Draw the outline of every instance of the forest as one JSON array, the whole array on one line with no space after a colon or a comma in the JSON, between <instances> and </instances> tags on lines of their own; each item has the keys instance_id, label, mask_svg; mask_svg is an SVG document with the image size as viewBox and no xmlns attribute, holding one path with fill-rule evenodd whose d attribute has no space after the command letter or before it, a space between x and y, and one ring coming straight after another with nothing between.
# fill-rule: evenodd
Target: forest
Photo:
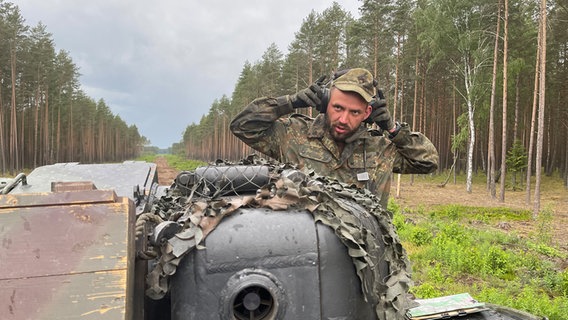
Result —
<instances>
[{"instance_id":1,"label":"forest","mask_svg":"<svg viewBox=\"0 0 568 320\"><path fill-rule=\"evenodd\" d=\"M213 102L208 113L199 122L188 125L178 149L182 148L188 157L205 161L219 159L238 160L254 152L234 137L227 129L229 121L256 97L275 96L294 93L310 85L321 75L329 75L342 68L363 67L371 70L387 97L390 111L396 120L409 123L414 130L425 133L437 147L440 155L439 174L454 168L457 173L466 173L470 191L472 174L485 174L494 198L498 189L504 190L505 173L526 173L527 183L534 174L560 175L568 186L568 113L564 98L568 93L568 1L485 0L362 0L359 9L360 17L355 18L335 2L321 12L308 13L285 52L272 43L256 62L246 61L231 96L224 95Z\"/></svg>"},{"instance_id":2,"label":"forest","mask_svg":"<svg viewBox=\"0 0 568 320\"><path fill-rule=\"evenodd\" d=\"M191 159L210 162L218 159L237 161L254 152L235 138L227 128L231 119L255 98L295 93L311 84L319 77L344 68L363 67L371 70L386 94L391 113L396 120L409 123L414 130L426 133L440 153L439 173L467 174L467 190L471 190L472 175L485 174L493 197L503 196L506 182L518 177L530 191L531 177L559 175L568 187L568 112L563 98L568 92L568 69L566 60L568 48L568 0L531 1L525 0L361 0L357 19L334 1L326 10L308 12L285 51L271 43L257 61L245 61L232 94L216 98L198 123L190 123L173 150ZM94 101L80 89L78 68L65 50L56 51L54 42L45 25L27 26L16 4L0 0L0 173L5 174L57 162L77 161L85 163L119 161L135 158L149 141L138 133L137 125L129 125L112 112L104 100Z\"/></svg>"},{"instance_id":3,"label":"forest","mask_svg":"<svg viewBox=\"0 0 568 320\"><path fill-rule=\"evenodd\" d=\"M32 169L38 166L60 162L79 162L88 163L121 161L136 158L147 139L140 135L136 126L127 124L117 115L113 114L104 100L95 101L89 97L80 89L79 72L69 53L63 50L56 51L54 42L45 25L28 26L18 7L12 3L0 0L0 176L7 174L14 174L24 169Z\"/></svg>"},{"instance_id":4,"label":"forest","mask_svg":"<svg viewBox=\"0 0 568 320\"><path fill-rule=\"evenodd\" d=\"M309 86L318 78L344 68L363 67L371 70L388 99L388 107L395 120L408 123L413 130L423 132L437 147L440 157L438 173L417 178L413 190L406 186L406 196L389 202L395 225L413 264L414 294L421 299L469 291L478 300L510 307L554 319L567 319L568 279L565 222L566 189L568 185L568 111L564 97L568 95L568 0L359 0L359 13L356 18L334 1L322 12L308 11L287 49L270 44L257 61L244 61L232 93L215 99L199 122L189 124L178 142L171 147L175 154L168 163L179 171L218 160L238 161L255 152L229 132L229 122L256 97L291 94ZM16 4L0 0L0 176L58 162L102 163L136 159L149 141L139 133L136 126L125 123L103 100L95 101L81 90L79 71L69 52L57 49L46 25L27 26ZM453 175L466 182L466 190L471 193L472 175L480 185L486 182L491 197L503 200L505 190L515 190L515 178L535 202L533 213L470 197L459 205L455 185L442 188L439 182ZM556 180L543 189L554 202L540 209L539 185L541 174ZM308 115L318 111L302 110Z\"/></svg>"}]
</instances>

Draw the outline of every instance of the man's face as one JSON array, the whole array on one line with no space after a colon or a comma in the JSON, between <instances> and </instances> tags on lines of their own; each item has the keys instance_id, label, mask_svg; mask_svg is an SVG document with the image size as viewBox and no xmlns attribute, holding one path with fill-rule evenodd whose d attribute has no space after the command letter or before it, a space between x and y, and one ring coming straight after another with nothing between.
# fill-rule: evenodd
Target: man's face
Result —
<instances>
[{"instance_id":1,"label":"man's face","mask_svg":"<svg viewBox=\"0 0 568 320\"><path fill-rule=\"evenodd\" d=\"M328 104L326 113L327 117L327 124L329 128L331 136L337 141L344 141L355 133L363 121L370 115L372 108L363 98L356 93L352 92L344 92L336 88L332 88L329 104Z\"/></svg>"}]
</instances>

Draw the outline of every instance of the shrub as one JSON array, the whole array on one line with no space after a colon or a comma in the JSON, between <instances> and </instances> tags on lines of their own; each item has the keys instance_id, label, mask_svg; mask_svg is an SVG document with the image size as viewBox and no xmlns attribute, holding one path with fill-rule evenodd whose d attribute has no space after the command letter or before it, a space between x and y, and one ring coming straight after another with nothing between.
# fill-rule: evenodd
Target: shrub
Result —
<instances>
[{"instance_id":1,"label":"shrub","mask_svg":"<svg viewBox=\"0 0 568 320\"><path fill-rule=\"evenodd\" d=\"M411 291L416 297L423 299L438 297L442 295L442 292L434 287L434 286L428 283L425 283L418 286L413 287Z\"/></svg>"},{"instance_id":2,"label":"shrub","mask_svg":"<svg viewBox=\"0 0 568 320\"><path fill-rule=\"evenodd\" d=\"M399 235L405 246L411 248L409 257L413 267L413 279L418 285L410 290L419 298L429 298L464 292L468 292L479 301L511 307L554 320L566 319L568 312L568 271L562 263L567 257L566 252L554 247L546 236L550 234L550 217L546 212L538 218L541 224L532 240L492 228L495 221L515 221L532 219L530 212L521 211L504 208L484 208L452 205L439 207L430 211L412 212L413 219L421 221L419 224L407 223L404 216L405 208L399 208L401 213L393 219L399 230ZM470 223L472 217L476 218L478 222L474 224Z\"/></svg>"},{"instance_id":3,"label":"shrub","mask_svg":"<svg viewBox=\"0 0 568 320\"><path fill-rule=\"evenodd\" d=\"M413 228L410 234L409 239L410 242L417 246L422 246L430 243L433 237L433 235L431 231L430 230L423 227L416 227L414 228Z\"/></svg>"}]
</instances>

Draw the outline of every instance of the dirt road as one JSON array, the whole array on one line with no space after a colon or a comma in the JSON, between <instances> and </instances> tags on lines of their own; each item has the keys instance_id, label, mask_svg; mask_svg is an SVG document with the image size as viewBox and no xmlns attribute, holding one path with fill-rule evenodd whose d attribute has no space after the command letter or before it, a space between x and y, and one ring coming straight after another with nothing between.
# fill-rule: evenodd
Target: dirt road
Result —
<instances>
[{"instance_id":1,"label":"dirt road","mask_svg":"<svg viewBox=\"0 0 568 320\"><path fill-rule=\"evenodd\" d=\"M171 185L178 173L178 170L175 169L168 165L167 161L165 157L157 157L155 161L157 165L158 179L158 183L161 185Z\"/></svg>"}]
</instances>

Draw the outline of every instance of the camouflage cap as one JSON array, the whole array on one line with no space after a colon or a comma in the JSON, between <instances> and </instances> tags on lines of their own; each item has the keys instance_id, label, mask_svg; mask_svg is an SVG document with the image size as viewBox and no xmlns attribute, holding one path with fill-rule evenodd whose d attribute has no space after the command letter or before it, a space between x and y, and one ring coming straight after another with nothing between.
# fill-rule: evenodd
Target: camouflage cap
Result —
<instances>
[{"instance_id":1,"label":"camouflage cap","mask_svg":"<svg viewBox=\"0 0 568 320\"><path fill-rule=\"evenodd\" d=\"M369 103L376 94L376 89L374 83L374 79L372 75L368 70L361 68L354 68L349 70L344 74L335 79L332 83L332 85L342 91L350 91L358 93L361 96Z\"/></svg>"}]
</instances>

